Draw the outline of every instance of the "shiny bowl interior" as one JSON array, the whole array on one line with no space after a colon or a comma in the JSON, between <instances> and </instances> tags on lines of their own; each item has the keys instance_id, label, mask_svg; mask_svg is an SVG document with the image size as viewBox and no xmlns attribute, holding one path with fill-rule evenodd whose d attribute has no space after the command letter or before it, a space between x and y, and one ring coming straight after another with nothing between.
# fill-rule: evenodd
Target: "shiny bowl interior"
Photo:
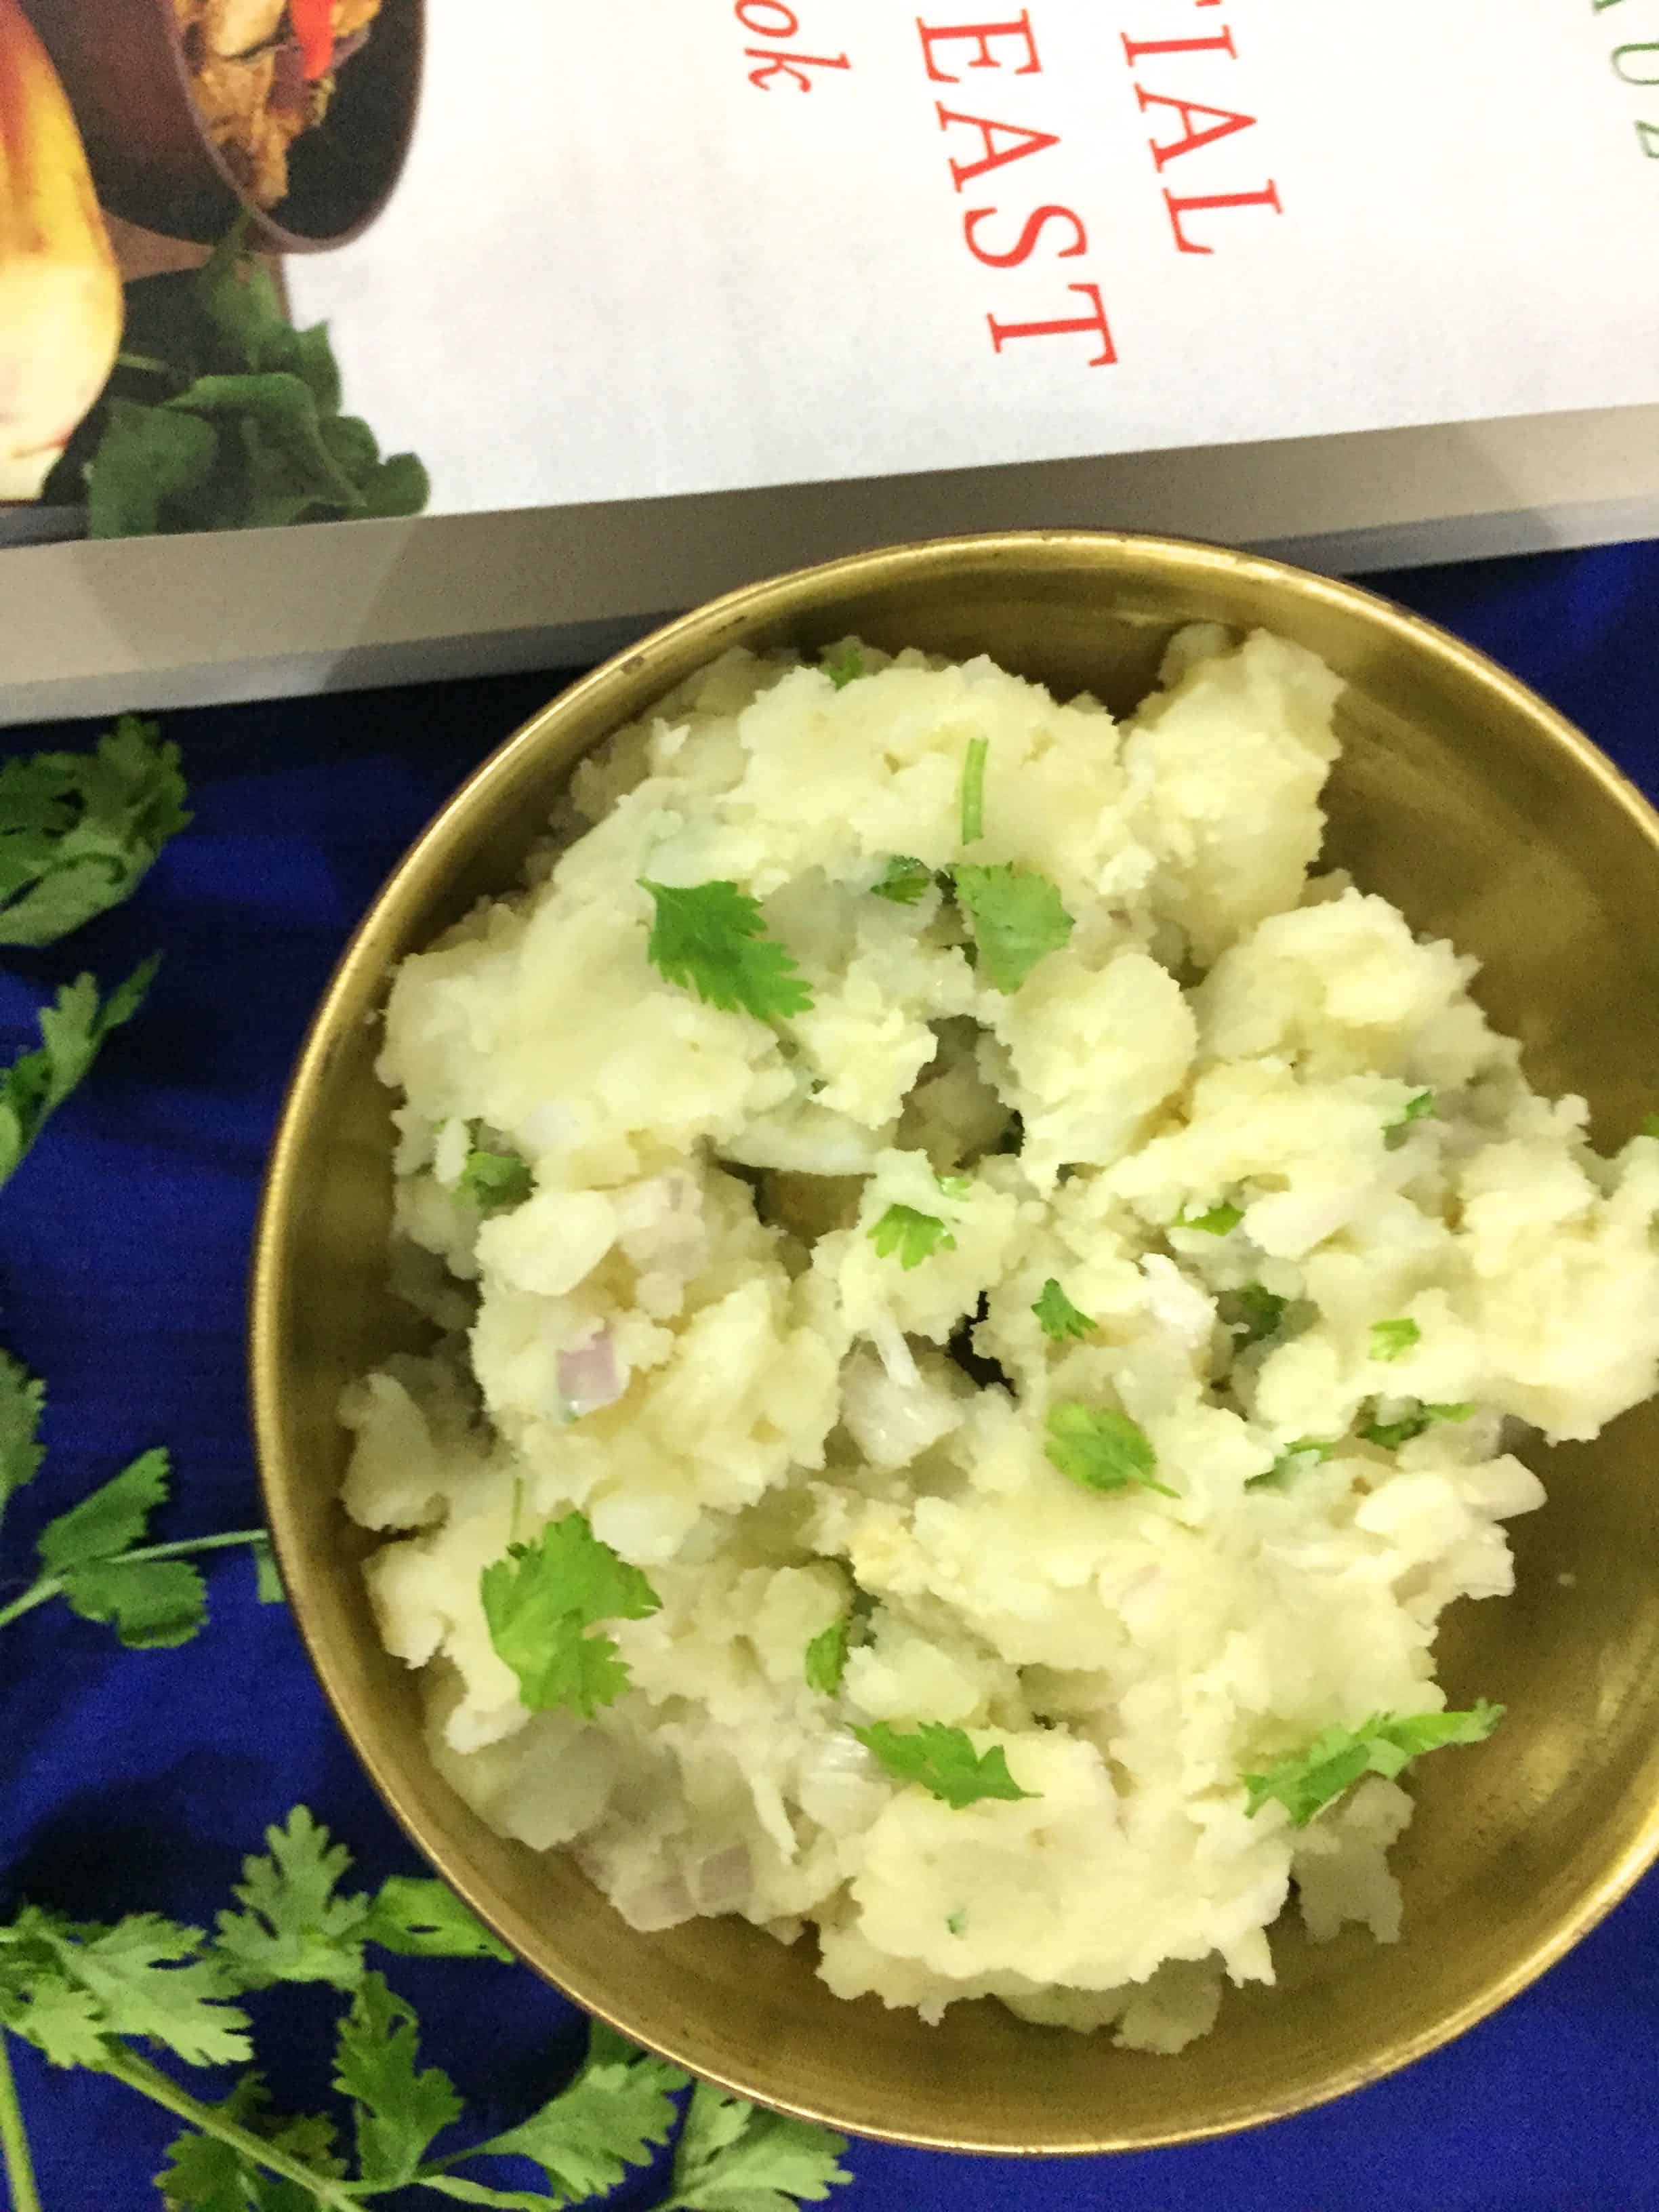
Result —
<instances>
[{"instance_id":1,"label":"shiny bowl interior","mask_svg":"<svg viewBox=\"0 0 1659 2212\"><path fill-rule=\"evenodd\" d=\"M676 623L568 690L495 754L440 814L386 885L344 957L305 1046L275 1147L257 1245L252 1327L252 1384L264 1483L283 1570L318 1673L347 1732L392 1809L433 1863L532 1966L626 2033L742 2094L860 2133L936 2147L1033 2154L1141 2148L1243 2127L1305 2108L1398 2068L1473 2024L1540 1972L1620 1896L1659 1849L1659 1581L1650 1568L1659 1407L1644 1407L1589 1444L1534 1454L1551 1502L1513 1527L1520 1587L1510 1601L1453 1607L1441 1632L1442 1674L1455 1705L1484 1694L1510 1707L1496 1740L1419 1769L1418 1818L1395 1856L1406 1894L1405 1940L1386 1948L1356 1932L1317 1948L1288 1928L1273 1938L1280 1986L1227 1993L1217 2032L1173 2060L1020 2022L990 2002L956 2007L936 2029L871 2000L838 2001L813 1977L811 1956L730 1918L645 1936L631 1931L569 1863L497 1838L437 1778L422 1745L413 1679L379 1646L358 1567L369 1544L337 1505L346 1445L334 1413L341 1386L410 1336L386 1287L391 1103L371 1073L387 970L486 893L509 886L562 781L584 751L729 645L822 647L853 631L878 646L991 655L1064 696L1088 687L1121 711L1145 695L1171 629L1194 617L1272 629L1321 653L1347 679L1326 854L1483 963L1476 992L1496 1023L1521 1037L1534 1083L1589 1097L1599 1142L1621 1142L1659 1095L1659 1054L1645 1010L1659 1000L1659 818L1584 738L1515 680L1448 635L1356 588L1241 554L1156 539L1065 532L948 541L865 554L737 592Z\"/></svg>"}]
</instances>

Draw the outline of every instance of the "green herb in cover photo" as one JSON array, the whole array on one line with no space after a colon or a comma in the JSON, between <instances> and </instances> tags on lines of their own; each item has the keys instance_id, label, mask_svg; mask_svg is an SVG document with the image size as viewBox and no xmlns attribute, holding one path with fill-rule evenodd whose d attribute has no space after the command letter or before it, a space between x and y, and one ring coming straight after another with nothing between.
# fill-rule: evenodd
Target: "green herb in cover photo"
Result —
<instances>
[{"instance_id":1,"label":"green herb in cover photo","mask_svg":"<svg viewBox=\"0 0 1659 2212\"><path fill-rule=\"evenodd\" d=\"M125 339L109 383L48 478L42 496L47 505L85 505L88 536L98 538L412 515L423 511L430 491L426 469L412 453L382 457L374 434L361 418L342 412L341 381L325 325L296 330L287 317L270 270L245 249L243 225L237 226L200 271L148 277L127 286Z\"/></svg>"}]
</instances>

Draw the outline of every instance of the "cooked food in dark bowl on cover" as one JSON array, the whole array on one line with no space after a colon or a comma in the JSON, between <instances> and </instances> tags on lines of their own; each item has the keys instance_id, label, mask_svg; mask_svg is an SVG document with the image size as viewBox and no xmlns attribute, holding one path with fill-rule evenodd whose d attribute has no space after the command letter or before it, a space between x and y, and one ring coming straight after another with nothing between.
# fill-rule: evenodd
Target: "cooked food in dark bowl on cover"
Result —
<instances>
[{"instance_id":1,"label":"cooked food in dark bowl on cover","mask_svg":"<svg viewBox=\"0 0 1659 2212\"><path fill-rule=\"evenodd\" d=\"M289 190L289 149L297 137L323 123L336 94L338 72L349 64L368 41L382 0L173 0L193 91L211 139L239 183L261 208L275 207Z\"/></svg>"},{"instance_id":2,"label":"cooked food in dark bowl on cover","mask_svg":"<svg viewBox=\"0 0 1659 2212\"><path fill-rule=\"evenodd\" d=\"M422 0L31 0L31 14L72 104L102 206L127 221L170 237L216 244L245 216L252 248L275 252L312 251L346 243L375 217L398 181L411 137L420 87L423 25Z\"/></svg>"}]
</instances>

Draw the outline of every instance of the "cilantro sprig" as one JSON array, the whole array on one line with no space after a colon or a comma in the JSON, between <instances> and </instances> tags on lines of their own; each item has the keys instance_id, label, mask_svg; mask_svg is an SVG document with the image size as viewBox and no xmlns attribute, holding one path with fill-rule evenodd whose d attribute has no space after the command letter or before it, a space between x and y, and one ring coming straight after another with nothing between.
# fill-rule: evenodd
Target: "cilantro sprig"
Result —
<instances>
[{"instance_id":1,"label":"cilantro sprig","mask_svg":"<svg viewBox=\"0 0 1659 2212\"><path fill-rule=\"evenodd\" d=\"M956 1238L943 1218L896 1202L887 1208L866 1232L882 1258L897 1256L902 1269L911 1270L938 1252L956 1249Z\"/></svg>"},{"instance_id":2,"label":"cilantro sprig","mask_svg":"<svg viewBox=\"0 0 1659 2212\"><path fill-rule=\"evenodd\" d=\"M717 880L688 887L663 885L641 878L641 884L654 902L655 914L646 957L668 981L692 990L705 1003L727 1012L744 1012L763 1021L777 1021L810 1011L814 999L787 950L766 936L759 903L731 881Z\"/></svg>"},{"instance_id":3,"label":"cilantro sprig","mask_svg":"<svg viewBox=\"0 0 1659 2212\"><path fill-rule=\"evenodd\" d=\"M631 1674L613 1638L587 1632L602 1620L644 1619L659 1609L661 1601L645 1576L594 1534L586 1516L574 1510L546 1525L536 1544L512 1543L506 1556L483 1570L481 1596L492 1645L519 1679L522 1701L532 1711L567 1706L587 1717L623 1694L630 1685Z\"/></svg>"},{"instance_id":4,"label":"cilantro sprig","mask_svg":"<svg viewBox=\"0 0 1659 2212\"><path fill-rule=\"evenodd\" d=\"M45 947L131 896L169 837L189 823L177 745L160 743L156 724L127 714L88 751L42 752L0 765L0 945Z\"/></svg>"},{"instance_id":5,"label":"cilantro sprig","mask_svg":"<svg viewBox=\"0 0 1659 2212\"><path fill-rule=\"evenodd\" d=\"M50 1117L88 1073L108 1036L131 1019L142 1006L159 964L158 956L144 961L100 1003L94 977L85 973L59 990L53 1004L41 1008L37 1017L42 1043L0 1070L0 1187L15 1173Z\"/></svg>"},{"instance_id":6,"label":"cilantro sprig","mask_svg":"<svg viewBox=\"0 0 1659 2212\"><path fill-rule=\"evenodd\" d=\"M889 859L883 874L872 887L874 895L896 904L908 905L918 902L934 883L933 873L923 861L908 856L897 855Z\"/></svg>"},{"instance_id":7,"label":"cilantro sprig","mask_svg":"<svg viewBox=\"0 0 1659 2212\"><path fill-rule=\"evenodd\" d=\"M1015 1801L1040 1795L1020 1787L1009 1771L1004 1748L997 1744L979 1753L964 1729L936 1723L921 1723L915 1730L902 1730L881 1721L866 1727L854 1728L852 1733L896 1779L917 1784L957 1810L985 1799Z\"/></svg>"},{"instance_id":8,"label":"cilantro sprig","mask_svg":"<svg viewBox=\"0 0 1659 2212\"><path fill-rule=\"evenodd\" d=\"M1336 1724L1322 1731L1306 1748L1261 1772L1244 1776L1248 1814L1254 1815L1272 1801L1283 1804L1296 1826L1304 1826L1369 1771L1393 1779L1418 1756L1443 1747L1479 1743L1492 1735L1505 1709L1480 1699L1472 1710L1402 1717L1377 1714L1354 1729Z\"/></svg>"},{"instance_id":9,"label":"cilantro sprig","mask_svg":"<svg viewBox=\"0 0 1659 2212\"><path fill-rule=\"evenodd\" d=\"M1371 1325L1369 1339L1370 1357L1374 1361L1386 1363L1398 1360L1420 1343L1421 1331L1419 1323L1408 1317L1384 1319Z\"/></svg>"},{"instance_id":10,"label":"cilantro sprig","mask_svg":"<svg viewBox=\"0 0 1659 2212\"><path fill-rule=\"evenodd\" d=\"M988 738L981 735L969 740L965 752L960 793L960 820L961 841L964 846L976 841L983 835L985 787L989 745Z\"/></svg>"},{"instance_id":11,"label":"cilantro sprig","mask_svg":"<svg viewBox=\"0 0 1659 2212\"><path fill-rule=\"evenodd\" d=\"M1127 1415L1112 1408L1096 1408L1073 1400L1052 1407L1046 1423L1046 1455L1057 1470L1081 1486L1101 1492L1113 1492L1133 1487L1143 1487L1172 1498L1178 1493L1156 1478L1157 1459L1154 1448L1143 1430Z\"/></svg>"},{"instance_id":12,"label":"cilantro sprig","mask_svg":"<svg viewBox=\"0 0 1659 2212\"><path fill-rule=\"evenodd\" d=\"M412 453L383 457L367 422L341 412L341 381L325 325L297 331L289 321L270 270L246 249L246 222L238 223L199 271L147 278L127 286L125 343L106 392L72 439L46 487L49 501L85 504L91 538L418 514L429 497L428 472Z\"/></svg>"},{"instance_id":13,"label":"cilantro sprig","mask_svg":"<svg viewBox=\"0 0 1659 2212\"><path fill-rule=\"evenodd\" d=\"M862 651L850 641L844 641L825 652L819 664L836 690L839 691L868 673Z\"/></svg>"},{"instance_id":14,"label":"cilantro sprig","mask_svg":"<svg viewBox=\"0 0 1659 2212\"><path fill-rule=\"evenodd\" d=\"M139 1455L125 1468L46 1525L36 1542L38 1572L22 1593L0 1607L0 1629L59 1596L82 1618L109 1626L129 1650L171 1648L193 1639L207 1619L205 1585L191 1559L222 1549L248 1547L262 1564L269 1559L269 1537L260 1528L156 1544L144 1542L150 1515L167 1498L170 1474L168 1454L156 1448ZM0 1516L11 1495L37 1475L45 1457L38 1431L45 1404L45 1387L9 1355L0 1352ZM280 1596L262 1577L259 1595Z\"/></svg>"},{"instance_id":15,"label":"cilantro sprig","mask_svg":"<svg viewBox=\"0 0 1659 2212\"><path fill-rule=\"evenodd\" d=\"M957 900L971 921L980 970L995 989L1007 995L1018 991L1041 958L1068 943L1075 924L1054 884L1041 872L1016 864L980 865L962 862L953 871Z\"/></svg>"},{"instance_id":16,"label":"cilantro sprig","mask_svg":"<svg viewBox=\"0 0 1659 2212\"><path fill-rule=\"evenodd\" d=\"M1391 1421L1383 1421L1375 1417L1361 1426L1359 1433L1364 1439L1386 1449L1394 1449L1425 1433L1431 1426L1439 1424L1458 1424L1471 1419L1477 1409L1472 1402L1432 1402L1413 1401Z\"/></svg>"},{"instance_id":17,"label":"cilantro sprig","mask_svg":"<svg viewBox=\"0 0 1659 2212\"><path fill-rule=\"evenodd\" d=\"M534 1176L528 1164L518 1152L489 1146L479 1141L476 1127L456 1188L459 1194L487 1214L514 1208L528 1200L534 1188Z\"/></svg>"},{"instance_id":18,"label":"cilantro sprig","mask_svg":"<svg viewBox=\"0 0 1659 2212\"><path fill-rule=\"evenodd\" d=\"M1407 1140L1410 1127L1419 1120L1434 1115L1437 1109L1437 1093L1432 1090L1426 1089L1413 1095L1396 1116L1385 1125L1385 1146L1389 1149L1397 1149Z\"/></svg>"},{"instance_id":19,"label":"cilantro sprig","mask_svg":"<svg viewBox=\"0 0 1659 2212\"><path fill-rule=\"evenodd\" d=\"M1048 1338L1055 1342L1080 1340L1096 1332L1097 1324L1073 1304L1056 1278L1047 1279L1036 1300L1033 1302L1030 1309Z\"/></svg>"},{"instance_id":20,"label":"cilantro sprig","mask_svg":"<svg viewBox=\"0 0 1659 2212\"><path fill-rule=\"evenodd\" d=\"M221 1912L212 1935L146 1911L108 1925L83 1923L32 1904L0 1927L0 2152L18 2212L37 2212L40 2203L4 2041L8 2033L33 2045L55 2068L91 2069L125 2084L185 2122L157 2183L174 2212L345 2212L409 2185L454 2202L515 2208L574 2207L613 2191L674 2143L667 2212L787 2212L846 2182L843 2139L700 2085L692 2089L682 2128L676 2100L691 2086L686 2075L594 2022L585 2060L570 2082L516 2124L486 2139L445 2149L441 2140L464 2117L461 2097L442 2069L423 2063L416 2010L368 1960L373 1947L397 1954L505 1961L511 1955L440 1881L396 1875L373 1894L343 1889L349 1856L299 1806L266 1835L267 1852L246 1861L235 1911ZM335 2027L333 2086L350 2107L349 2147L326 2114L278 2114L253 2061L253 2022L238 1998L277 1983L324 1984L350 2001ZM135 2047L142 2040L190 2067L248 2068L217 2101L198 2095ZM524 2160L538 2170L544 2188L523 2188Z\"/></svg>"},{"instance_id":21,"label":"cilantro sprig","mask_svg":"<svg viewBox=\"0 0 1659 2212\"><path fill-rule=\"evenodd\" d=\"M1186 1209L1178 1216L1175 1225L1181 1229L1196 1231L1218 1237L1230 1234L1243 1219L1243 1210L1232 1202L1223 1200L1206 1209L1200 1210Z\"/></svg>"}]
</instances>

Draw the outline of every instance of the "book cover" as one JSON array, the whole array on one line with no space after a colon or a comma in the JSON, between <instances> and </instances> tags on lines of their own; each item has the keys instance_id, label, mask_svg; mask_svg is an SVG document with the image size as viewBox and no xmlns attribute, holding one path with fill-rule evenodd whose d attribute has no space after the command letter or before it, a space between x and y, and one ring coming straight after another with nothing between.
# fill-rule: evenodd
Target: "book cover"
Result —
<instances>
[{"instance_id":1,"label":"book cover","mask_svg":"<svg viewBox=\"0 0 1659 2212\"><path fill-rule=\"evenodd\" d=\"M1145 489L1130 520L1255 539L1309 537L1318 501L1274 500L1279 475L1340 483L1321 527L1397 529L1434 514L1444 445L1409 447L1420 483L1395 497L1359 445L1423 426L1560 422L1547 465L1498 461L1489 511L1547 501L1564 535L1599 533L1620 489L1613 423L1646 438L1659 380L1659 0L1395 0L1338 9L1300 0L0 0L0 561L101 596L126 590L101 542L350 525L369 570L410 518L568 520L489 542L580 549L587 523L613 568L629 530L642 573L626 593L557 599L560 623L671 608L688 576L745 573L703 540L775 492L799 527L767 533L797 559L837 549L864 510L889 534L974 526L999 505L987 472L1020 472L1029 520L1115 457ZM248 542L212 556L236 650L257 663L274 566ZM1659 475L1633 466L1626 509L1639 521ZM1224 498L1193 497L1205 457ZM190 649L158 629L155 665Z\"/></svg>"}]
</instances>

